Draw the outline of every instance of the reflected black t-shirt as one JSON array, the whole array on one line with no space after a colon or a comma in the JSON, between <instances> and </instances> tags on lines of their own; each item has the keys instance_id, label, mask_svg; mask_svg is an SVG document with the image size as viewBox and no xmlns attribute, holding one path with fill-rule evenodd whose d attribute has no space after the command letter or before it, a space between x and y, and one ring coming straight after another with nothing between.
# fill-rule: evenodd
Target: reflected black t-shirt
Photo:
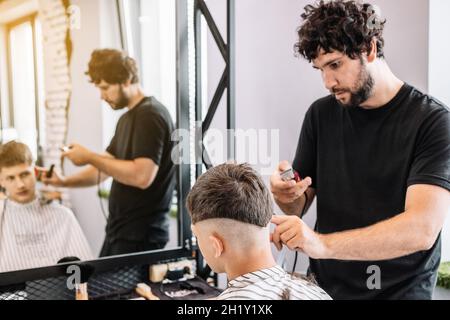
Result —
<instances>
[{"instance_id":1,"label":"reflected black t-shirt","mask_svg":"<svg viewBox=\"0 0 450 320\"><path fill-rule=\"evenodd\" d=\"M109 241L119 240L143 241L154 243L164 243L168 241L168 214L170 210L175 184L175 168L171 158L173 143L171 137L174 127L171 117L167 109L153 97L147 97L136 106L121 117L118 123L115 134L107 151L117 159L126 160L133 160L139 158L147 158L153 160L159 167L157 175L151 186L145 190L125 185L115 180L113 182L110 196L109 207L110 214L106 229L106 233Z\"/></svg>"},{"instance_id":2,"label":"reflected black t-shirt","mask_svg":"<svg viewBox=\"0 0 450 320\"><path fill-rule=\"evenodd\" d=\"M321 235L370 226L404 212L407 189L410 185L423 184L435 185L450 191L450 111L445 105L405 84L393 100L381 108L369 110L361 108L346 108L338 104L334 97L329 96L319 100L312 105L305 118L293 167L304 177L311 176L317 196L317 220L316 229ZM440 262L441 241L439 237L432 249L389 261L365 262L326 260L310 260L310 270L316 277L321 287L335 299L429 299L435 286L436 272ZM381 268L381 290L368 290L367 281L372 274L368 272L368 267L374 265Z\"/></svg>"}]
</instances>

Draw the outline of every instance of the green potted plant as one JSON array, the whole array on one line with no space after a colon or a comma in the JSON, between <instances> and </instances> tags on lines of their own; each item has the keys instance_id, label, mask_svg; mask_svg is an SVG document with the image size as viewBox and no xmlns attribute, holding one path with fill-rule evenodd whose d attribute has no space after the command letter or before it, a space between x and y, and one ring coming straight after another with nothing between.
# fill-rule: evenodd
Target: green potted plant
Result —
<instances>
[{"instance_id":1,"label":"green potted plant","mask_svg":"<svg viewBox=\"0 0 450 320\"><path fill-rule=\"evenodd\" d=\"M442 263L439 269L438 274L438 281L437 285L440 287L450 290L450 262L444 262L446 263Z\"/></svg>"}]
</instances>

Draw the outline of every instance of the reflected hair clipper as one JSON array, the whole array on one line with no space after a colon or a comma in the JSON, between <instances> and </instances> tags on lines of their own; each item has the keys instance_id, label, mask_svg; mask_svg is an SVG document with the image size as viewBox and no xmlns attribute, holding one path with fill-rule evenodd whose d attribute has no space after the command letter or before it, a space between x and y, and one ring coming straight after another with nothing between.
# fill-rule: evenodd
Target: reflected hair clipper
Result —
<instances>
[{"instance_id":1,"label":"reflected hair clipper","mask_svg":"<svg viewBox=\"0 0 450 320\"><path fill-rule=\"evenodd\" d=\"M289 169L285 171L280 174L282 180L286 182L293 180L297 181L295 182L300 182L301 180L301 178L299 174L293 168L289 168Z\"/></svg>"}]
</instances>

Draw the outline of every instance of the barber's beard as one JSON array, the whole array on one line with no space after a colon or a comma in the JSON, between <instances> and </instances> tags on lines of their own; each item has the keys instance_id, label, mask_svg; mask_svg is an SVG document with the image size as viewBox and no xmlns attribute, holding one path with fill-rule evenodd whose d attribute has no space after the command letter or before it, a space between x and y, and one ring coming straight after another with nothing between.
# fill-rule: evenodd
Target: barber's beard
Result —
<instances>
[{"instance_id":1,"label":"barber's beard","mask_svg":"<svg viewBox=\"0 0 450 320\"><path fill-rule=\"evenodd\" d=\"M125 94L123 88L120 88L119 95L116 101L114 102L108 102L112 109L117 110L121 110L129 106L130 101Z\"/></svg>"},{"instance_id":2,"label":"barber's beard","mask_svg":"<svg viewBox=\"0 0 450 320\"><path fill-rule=\"evenodd\" d=\"M350 99L348 103L344 103L341 101L337 100L339 104L340 104L344 107L349 108L356 108L365 102L371 97L373 93L373 89L375 85L375 82L372 76L368 71L363 61L361 63L361 68L355 87L357 89L347 90L350 94ZM334 93L341 90L333 90Z\"/></svg>"}]
</instances>

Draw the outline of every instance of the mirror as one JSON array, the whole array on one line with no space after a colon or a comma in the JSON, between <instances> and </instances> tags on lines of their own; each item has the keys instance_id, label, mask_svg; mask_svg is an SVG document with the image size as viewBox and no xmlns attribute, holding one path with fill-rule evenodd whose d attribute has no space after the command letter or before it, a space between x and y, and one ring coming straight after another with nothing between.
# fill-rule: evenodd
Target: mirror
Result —
<instances>
[{"instance_id":1,"label":"mirror","mask_svg":"<svg viewBox=\"0 0 450 320\"><path fill-rule=\"evenodd\" d=\"M171 160L172 143L171 134L177 127L177 41L176 0L136 0L100 1L85 0L57 2L57 6L47 1L0 1L0 89L1 141L4 147L10 141L15 140L28 146L34 163L41 169L35 171L31 166L14 163L1 165L2 186L6 190L0 190L0 273L49 266L68 259L92 260L99 258L162 249L172 249L180 246L180 231L177 169ZM131 72L130 81L122 85L95 78L98 70L94 68L86 75L93 51L102 48L124 50L132 60L124 56L114 60L114 51L97 56L96 65L102 65L104 78L105 60L122 61L122 67ZM10 146L7 154L26 153L20 146ZM115 80L120 73L111 70L108 74ZM71 149L60 149L71 144ZM135 72L133 60L138 68Z\"/></svg>"}]
</instances>

